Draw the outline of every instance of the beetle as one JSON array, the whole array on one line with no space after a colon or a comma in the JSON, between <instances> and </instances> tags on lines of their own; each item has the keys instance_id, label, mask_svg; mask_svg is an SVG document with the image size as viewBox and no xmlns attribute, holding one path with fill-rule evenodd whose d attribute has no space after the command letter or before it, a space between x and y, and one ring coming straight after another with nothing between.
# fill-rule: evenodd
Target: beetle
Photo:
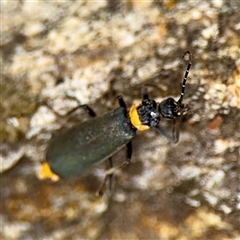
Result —
<instances>
[{"instance_id":1,"label":"beetle","mask_svg":"<svg viewBox=\"0 0 240 240\"><path fill-rule=\"evenodd\" d=\"M46 161L43 166L42 176L51 178L56 181L60 177L66 178L85 173L92 167L97 164L108 159L125 146L127 146L127 157L125 161L118 166L110 168L105 174L104 183L108 176L112 176L115 171L124 167L130 163L132 154L132 146L131 141L138 131L144 131L154 127L159 133L176 143L178 139L175 128L175 120L188 112L188 107L182 103L184 95L186 82L191 66L191 53L187 50L182 57L188 54L189 60L187 68L182 83L182 88L180 97L177 101L170 97L159 103L149 97L146 86L143 86L142 93L142 101L132 105L128 112L125 102L121 96L118 97L120 107L111 111L100 117L95 117L88 121L75 126L52 140L47 150L46 157ZM162 117L173 120L172 136L165 132L159 125ZM94 116L95 114L91 108L84 104L90 115Z\"/></svg>"}]
</instances>

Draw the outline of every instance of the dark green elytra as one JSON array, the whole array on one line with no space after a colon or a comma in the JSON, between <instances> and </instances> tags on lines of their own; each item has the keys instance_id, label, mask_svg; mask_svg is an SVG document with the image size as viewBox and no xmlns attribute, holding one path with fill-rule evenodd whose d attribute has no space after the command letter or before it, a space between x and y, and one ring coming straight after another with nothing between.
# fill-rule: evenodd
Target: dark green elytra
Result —
<instances>
[{"instance_id":1,"label":"dark green elytra","mask_svg":"<svg viewBox=\"0 0 240 240\"><path fill-rule=\"evenodd\" d=\"M49 164L52 171L62 177L69 177L83 173L84 173L93 166L107 159L126 145L135 136L136 130L132 125L128 116L126 109L121 107L107 113L103 116L94 118L88 121L76 126L57 137L52 141L47 151L46 159Z\"/></svg>"}]
</instances>

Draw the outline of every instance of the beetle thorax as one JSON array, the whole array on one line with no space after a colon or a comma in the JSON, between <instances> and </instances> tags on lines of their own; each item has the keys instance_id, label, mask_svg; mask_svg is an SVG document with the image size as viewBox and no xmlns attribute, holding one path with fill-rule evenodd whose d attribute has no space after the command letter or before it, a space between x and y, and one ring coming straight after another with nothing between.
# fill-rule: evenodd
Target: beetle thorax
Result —
<instances>
[{"instance_id":1,"label":"beetle thorax","mask_svg":"<svg viewBox=\"0 0 240 240\"><path fill-rule=\"evenodd\" d=\"M129 113L130 118L133 125L135 127L139 130L141 131L149 129L150 127L154 127L158 125L160 121L160 114L157 105L156 101L149 99L144 99L143 101L133 105L132 106Z\"/></svg>"}]
</instances>

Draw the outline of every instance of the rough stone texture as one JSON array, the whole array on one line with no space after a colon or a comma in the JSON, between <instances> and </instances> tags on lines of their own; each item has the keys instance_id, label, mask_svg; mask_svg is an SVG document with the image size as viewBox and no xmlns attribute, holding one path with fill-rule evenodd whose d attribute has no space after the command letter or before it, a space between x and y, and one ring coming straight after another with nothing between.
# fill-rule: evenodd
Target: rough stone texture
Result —
<instances>
[{"instance_id":1,"label":"rough stone texture","mask_svg":"<svg viewBox=\"0 0 240 240\"><path fill-rule=\"evenodd\" d=\"M240 239L240 182L239 178L240 170L240 47L239 1L218 0L206 1L112 1L53 2L35 1L2 1L1 30L1 160L1 239L55 239ZM80 104L88 104L100 115L117 106L116 96L122 94L128 106L141 98L141 84L149 85L150 95L160 102L168 96L179 97L182 77L188 63L180 58L187 49L193 53L193 63L187 84L184 102L190 105L192 113L179 124L181 135L179 144L173 145L154 131L139 133L133 141L133 155L132 164L116 176L114 190L111 196L96 197L95 193L104 175L105 164L100 165L84 176L55 183L37 180L36 174L51 136L58 130L70 127L78 122L87 120L89 116L80 109L74 118L65 116L68 111ZM121 162L126 153L122 150L113 159L114 163ZM172 124L164 119L161 124L169 130ZM60 117L47 107L46 103L60 115Z\"/></svg>"}]
</instances>

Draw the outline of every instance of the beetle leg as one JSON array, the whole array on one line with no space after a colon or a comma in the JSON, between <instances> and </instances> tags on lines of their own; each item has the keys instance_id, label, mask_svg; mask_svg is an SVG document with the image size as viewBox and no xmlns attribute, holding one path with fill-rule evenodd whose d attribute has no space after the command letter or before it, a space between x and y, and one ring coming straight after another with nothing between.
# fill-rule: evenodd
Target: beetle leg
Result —
<instances>
[{"instance_id":1,"label":"beetle leg","mask_svg":"<svg viewBox=\"0 0 240 240\"><path fill-rule=\"evenodd\" d=\"M89 105L83 104L85 105L80 105L74 108L68 112L67 113L66 115L70 115L71 114L80 108L85 108L90 116L93 117L97 116L96 115L96 114L93 109L88 106Z\"/></svg>"},{"instance_id":2,"label":"beetle leg","mask_svg":"<svg viewBox=\"0 0 240 240\"><path fill-rule=\"evenodd\" d=\"M101 196L103 195L106 185L106 182L107 178L113 176L113 175L116 171L120 170L126 166L131 162L132 152L132 143L130 142L126 144L127 148L127 157L125 161L121 164L115 167L113 167L106 171L105 176L99 188L96 193L96 195Z\"/></svg>"},{"instance_id":3,"label":"beetle leg","mask_svg":"<svg viewBox=\"0 0 240 240\"><path fill-rule=\"evenodd\" d=\"M126 109L127 109L126 103L125 102L123 98L121 97L123 96L118 96L118 98L117 96L120 107L122 107Z\"/></svg>"},{"instance_id":4,"label":"beetle leg","mask_svg":"<svg viewBox=\"0 0 240 240\"><path fill-rule=\"evenodd\" d=\"M142 90L142 99L144 100L145 99L149 99L147 88L145 85L143 85Z\"/></svg>"},{"instance_id":5,"label":"beetle leg","mask_svg":"<svg viewBox=\"0 0 240 240\"><path fill-rule=\"evenodd\" d=\"M176 120L174 117L173 121L172 132L173 142L176 143L177 143L179 139L179 135L177 130L176 129Z\"/></svg>"},{"instance_id":6,"label":"beetle leg","mask_svg":"<svg viewBox=\"0 0 240 240\"><path fill-rule=\"evenodd\" d=\"M96 114L93 109L88 106L87 104L82 104L84 105L79 105L68 112L67 112L66 116L67 115L71 114L80 108L85 108L85 109L91 117L95 117L96 115ZM78 99L75 97L67 95L67 98L71 99L79 103Z\"/></svg>"},{"instance_id":7,"label":"beetle leg","mask_svg":"<svg viewBox=\"0 0 240 240\"><path fill-rule=\"evenodd\" d=\"M76 107L67 112L64 117L69 115L73 113L80 108L85 108L85 109L91 117L95 117L96 115L96 114L93 109L88 106L89 105L84 104L83 105L79 105ZM43 105L50 109L52 112L60 118L63 118L63 116L58 113L51 107L47 101L42 100L41 103L41 105Z\"/></svg>"},{"instance_id":8,"label":"beetle leg","mask_svg":"<svg viewBox=\"0 0 240 240\"><path fill-rule=\"evenodd\" d=\"M174 138L168 134L165 130L158 125L158 126L155 127L155 129L165 137L171 141L174 142Z\"/></svg>"},{"instance_id":9,"label":"beetle leg","mask_svg":"<svg viewBox=\"0 0 240 240\"><path fill-rule=\"evenodd\" d=\"M109 175L109 190L113 189L112 188L113 174ZM109 161L110 169L113 168L113 164L112 159L110 156Z\"/></svg>"},{"instance_id":10,"label":"beetle leg","mask_svg":"<svg viewBox=\"0 0 240 240\"><path fill-rule=\"evenodd\" d=\"M154 128L165 137L174 143L177 143L179 139L179 135L177 130L176 129L176 120L174 117L172 124L172 136L169 134L161 127L159 125Z\"/></svg>"},{"instance_id":11,"label":"beetle leg","mask_svg":"<svg viewBox=\"0 0 240 240\"><path fill-rule=\"evenodd\" d=\"M125 160L129 163L128 164L131 162L132 152L132 142L130 142L132 141L128 142L126 146L127 146L127 160Z\"/></svg>"}]
</instances>

